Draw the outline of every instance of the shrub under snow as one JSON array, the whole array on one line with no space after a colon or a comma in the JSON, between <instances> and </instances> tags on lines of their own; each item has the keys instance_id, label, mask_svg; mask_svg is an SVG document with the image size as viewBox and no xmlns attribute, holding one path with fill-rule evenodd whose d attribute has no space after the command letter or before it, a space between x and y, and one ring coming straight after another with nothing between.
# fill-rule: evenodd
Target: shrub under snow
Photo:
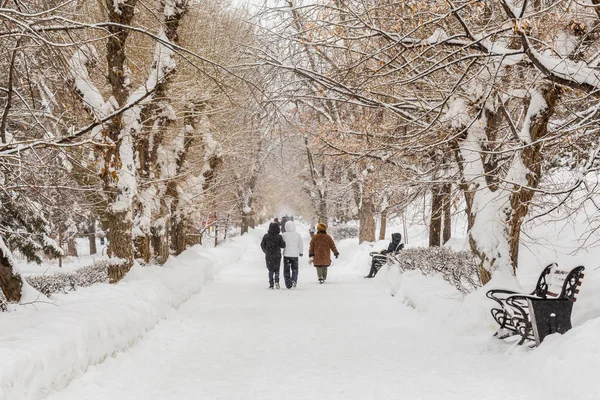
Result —
<instances>
[{"instance_id":1,"label":"shrub under snow","mask_svg":"<svg viewBox=\"0 0 600 400\"><path fill-rule=\"evenodd\" d=\"M64 293L75 290L79 287L86 287L94 284L108 281L108 261L101 261L79 269L70 273L60 273L48 275L38 275L26 276L25 280L38 291L47 296L59 292Z\"/></svg>"},{"instance_id":2,"label":"shrub under snow","mask_svg":"<svg viewBox=\"0 0 600 400\"><path fill-rule=\"evenodd\" d=\"M337 241L354 238L359 238L359 228L356 226L347 225L343 224L345 225L340 225L332 226L328 228L328 233Z\"/></svg>"},{"instance_id":3,"label":"shrub under snow","mask_svg":"<svg viewBox=\"0 0 600 400\"><path fill-rule=\"evenodd\" d=\"M428 248L410 248L402 251L394 257L390 267L397 268L402 272L413 270L419 270L425 275L433 275L437 273L441 274L445 280L451 284L463 293L468 293L481 286L478 266L470 251L456 251L443 247L430 247Z\"/></svg>"}]
</instances>

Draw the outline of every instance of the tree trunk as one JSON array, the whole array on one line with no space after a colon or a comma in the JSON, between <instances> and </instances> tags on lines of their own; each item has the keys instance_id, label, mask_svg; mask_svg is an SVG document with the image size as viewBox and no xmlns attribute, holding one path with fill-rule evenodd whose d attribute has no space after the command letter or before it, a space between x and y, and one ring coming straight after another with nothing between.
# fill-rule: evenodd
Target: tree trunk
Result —
<instances>
[{"instance_id":1,"label":"tree trunk","mask_svg":"<svg viewBox=\"0 0 600 400\"><path fill-rule=\"evenodd\" d=\"M73 236L67 240L67 252L68 256L70 256L77 257L78 255L77 247L75 237Z\"/></svg>"},{"instance_id":2,"label":"tree trunk","mask_svg":"<svg viewBox=\"0 0 600 400\"><path fill-rule=\"evenodd\" d=\"M477 133L484 127L485 136L475 136L476 140L466 134L458 139L469 143L464 147L458 141L454 145L458 165L463 177L460 185L466 200L469 231L469 241L472 251L480 260L481 282L486 284L497 270L515 275L518 265L521 225L528 211L532 199L541 179L541 167L543 159L542 144L547 132L549 118L554 112L558 97L558 89L550 85L543 84L530 90L530 98L527 107L526 122L529 127L529 132L522 132L523 140L529 144L515 149L514 161L507 173L511 178L511 182L501 182L493 157L483 157L482 152L491 153L488 144L496 141L494 125L498 123L500 113L486 108L480 120L475 122ZM495 234L495 242L490 245L489 241L481 240L481 233L489 230ZM535 106L545 105L530 113L530 106L535 96ZM486 213L481 213L480 206L485 199ZM465 174L465 164L469 164L469 175ZM485 218L480 219L481 214L485 214ZM539 99L543 95L543 102Z\"/></svg>"},{"instance_id":3,"label":"tree trunk","mask_svg":"<svg viewBox=\"0 0 600 400\"><path fill-rule=\"evenodd\" d=\"M359 210L359 222L360 226L359 233L359 244L365 241L374 242L376 235L375 207L371 198L368 196L362 198L362 206Z\"/></svg>"},{"instance_id":4,"label":"tree trunk","mask_svg":"<svg viewBox=\"0 0 600 400\"><path fill-rule=\"evenodd\" d=\"M64 254L63 243L63 237L62 228L59 228L58 237L58 246L63 250L63 254ZM62 255L58 257L58 267L61 268L62 268L63 256L62 258Z\"/></svg>"},{"instance_id":5,"label":"tree trunk","mask_svg":"<svg viewBox=\"0 0 600 400\"><path fill-rule=\"evenodd\" d=\"M385 240L386 236L387 222L387 210L384 210L381 212L380 223L379 240Z\"/></svg>"},{"instance_id":6,"label":"tree trunk","mask_svg":"<svg viewBox=\"0 0 600 400\"><path fill-rule=\"evenodd\" d=\"M323 223L327 225L328 223L327 203L326 198L321 198L320 200L319 198L318 213L317 218L319 223Z\"/></svg>"},{"instance_id":7,"label":"tree trunk","mask_svg":"<svg viewBox=\"0 0 600 400\"><path fill-rule=\"evenodd\" d=\"M214 234L214 247L217 247L218 245L218 236L219 232L218 228L217 217L215 216Z\"/></svg>"},{"instance_id":8,"label":"tree trunk","mask_svg":"<svg viewBox=\"0 0 600 400\"><path fill-rule=\"evenodd\" d=\"M14 273L13 265L11 261L10 254L6 254L9 250L4 244L3 240L0 236L0 287L6 298L10 302L19 302L21 298L22 288L22 280L20 276Z\"/></svg>"},{"instance_id":9,"label":"tree trunk","mask_svg":"<svg viewBox=\"0 0 600 400\"><path fill-rule=\"evenodd\" d=\"M248 233L249 229L249 216L242 212L241 227L241 235Z\"/></svg>"},{"instance_id":10,"label":"tree trunk","mask_svg":"<svg viewBox=\"0 0 600 400\"><path fill-rule=\"evenodd\" d=\"M172 228L172 245L175 256L181 254L187 247L187 242L186 238L187 234L187 224L185 219L179 218L173 218L174 222Z\"/></svg>"},{"instance_id":11,"label":"tree trunk","mask_svg":"<svg viewBox=\"0 0 600 400\"><path fill-rule=\"evenodd\" d=\"M123 176L131 176L134 172L133 159L122 159L121 154L133 153L133 139L128 131L121 135L124 125L123 114L119 114L112 119L104 133L106 142L114 145L100 148L104 151L104 168L102 172L104 191L110 194L108 204L109 241L108 252L111 257L116 258L108 267L109 283L116 283L128 272L133 264L132 210L131 201L135 188L130 185L119 185L119 178ZM135 14L135 7L138 0L127 0L118 4L112 0L105 0L108 12L109 21L118 23L107 28L110 33L106 42L107 78L111 88L111 94L119 107L126 106L129 95L129 75L126 60L125 44L130 32L125 26L130 24Z\"/></svg>"},{"instance_id":12,"label":"tree trunk","mask_svg":"<svg viewBox=\"0 0 600 400\"><path fill-rule=\"evenodd\" d=\"M452 230L451 229L451 192L452 184L445 184L442 186L443 200L443 223L442 242L443 244L447 243L450 239Z\"/></svg>"},{"instance_id":13,"label":"tree trunk","mask_svg":"<svg viewBox=\"0 0 600 400\"><path fill-rule=\"evenodd\" d=\"M521 225L529 210L530 203L534 196L535 192L532 188L537 188L541 180L543 156L542 139L547 135L548 129L548 123L550 118L554 112L558 100L559 92L556 87L548 85L539 89L540 93L543 97L546 103L546 107L539 111L535 116L531 117L529 134L531 138L532 145L526 147L522 150L521 159L528 172L526 175L527 186L514 185L510 200L512 212L509 219L508 223L510 255L515 274L518 266L518 258L520 242Z\"/></svg>"},{"instance_id":14,"label":"tree trunk","mask_svg":"<svg viewBox=\"0 0 600 400\"><path fill-rule=\"evenodd\" d=\"M431 213L429 235L429 247L438 247L441 245L442 217L442 209L443 197L441 185L437 184L431 188L432 195L431 206Z\"/></svg>"},{"instance_id":15,"label":"tree trunk","mask_svg":"<svg viewBox=\"0 0 600 400\"><path fill-rule=\"evenodd\" d=\"M117 259L117 261L110 265L108 273L110 283L116 283L121 280L124 275L130 270L133 264L133 247L131 214L130 210L118 212L109 212L109 231L108 235L109 243L108 250L109 256Z\"/></svg>"},{"instance_id":16,"label":"tree trunk","mask_svg":"<svg viewBox=\"0 0 600 400\"><path fill-rule=\"evenodd\" d=\"M94 217L92 217L88 230L88 239L89 243L90 255L93 255L97 253L96 238L96 221Z\"/></svg>"},{"instance_id":17,"label":"tree trunk","mask_svg":"<svg viewBox=\"0 0 600 400\"><path fill-rule=\"evenodd\" d=\"M153 255L156 262L161 265L165 263L168 258L169 254L169 244L167 230L167 226L166 217L162 217L162 223L152 227L151 229L152 235L152 241Z\"/></svg>"},{"instance_id":18,"label":"tree trunk","mask_svg":"<svg viewBox=\"0 0 600 400\"><path fill-rule=\"evenodd\" d=\"M134 253L136 259L143 259L144 263L149 264L152 258L151 241L150 237L145 235L143 236L139 236L135 238L134 243Z\"/></svg>"}]
</instances>

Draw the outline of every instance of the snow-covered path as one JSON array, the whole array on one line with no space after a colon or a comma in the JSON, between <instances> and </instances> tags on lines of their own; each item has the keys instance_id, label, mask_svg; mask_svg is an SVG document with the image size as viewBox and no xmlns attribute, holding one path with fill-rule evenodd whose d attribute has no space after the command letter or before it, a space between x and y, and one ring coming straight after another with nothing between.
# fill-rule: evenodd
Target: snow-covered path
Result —
<instances>
[{"instance_id":1,"label":"snow-covered path","mask_svg":"<svg viewBox=\"0 0 600 400\"><path fill-rule=\"evenodd\" d=\"M126 352L120 353L89 369L67 387L48 398L65 400L98 399L345 399L430 399L434 400L469 399L556 399L558 394L529 380L528 372L515 367L514 357L500 353L491 341L484 343L446 333L443 325L433 322L409 307L401 306L374 282L364 280L358 272L343 268L353 255L348 243L340 247L341 257L330 270L329 282L319 286L314 269L306 264L306 255L301 264L298 290L268 290L262 255L258 247L246 253L241 261L225 269L217 280L201 293L193 297Z\"/></svg>"}]
</instances>

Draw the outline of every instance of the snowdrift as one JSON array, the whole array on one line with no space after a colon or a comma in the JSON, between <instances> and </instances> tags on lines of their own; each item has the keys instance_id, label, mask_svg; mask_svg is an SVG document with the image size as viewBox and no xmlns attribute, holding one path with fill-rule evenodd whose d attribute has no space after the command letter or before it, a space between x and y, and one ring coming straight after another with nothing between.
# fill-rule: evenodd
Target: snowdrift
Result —
<instances>
[{"instance_id":1,"label":"snowdrift","mask_svg":"<svg viewBox=\"0 0 600 400\"><path fill-rule=\"evenodd\" d=\"M64 387L75 377L83 374L88 367L102 362L105 358L130 347L183 303L213 280L219 268L240 260L246 246L256 244L259 232L252 232L246 236L216 248L192 247L177 257L171 257L164 266L134 266L128 275L117 285L99 284L62 295L56 295L53 302L30 287L25 288L25 297L30 304L8 313L0 313L0 400L20 398L39 398Z\"/></svg>"},{"instance_id":2,"label":"snowdrift","mask_svg":"<svg viewBox=\"0 0 600 400\"><path fill-rule=\"evenodd\" d=\"M500 277L492 281L485 286L465 296L448 282L439 274L425 276L418 270L401 273L397 268L391 267L382 269L376 278L379 284L386 287L396 300L418 312L423 318L428 319L433 323L442 323L448 334L470 338L474 351L489 352L512 355L516 367L532 371L539 385L550 388L563 398L593 399L597 398L597 391L593 384L600 366L600 342L597 337L600 330L600 301L597 296L600 290L600 270L590 265L585 272L586 273L578 300L575 304L572 317L573 329L563 335L557 334L548 336L538 348L533 349L504 342L492 337L497 327L489 312L494 303L485 297L485 292L492 287L510 287L510 280ZM526 282L522 285L526 291L531 290L536 282ZM581 385L565 385L564 382L581 382ZM557 372L561 375L557 381Z\"/></svg>"}]
</instances>

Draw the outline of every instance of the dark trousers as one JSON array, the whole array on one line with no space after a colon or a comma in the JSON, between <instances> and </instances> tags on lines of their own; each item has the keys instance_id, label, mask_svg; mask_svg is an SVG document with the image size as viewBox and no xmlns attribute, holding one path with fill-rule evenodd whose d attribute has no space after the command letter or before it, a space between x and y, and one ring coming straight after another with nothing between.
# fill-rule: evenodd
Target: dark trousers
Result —
<instances>
[{"instance_id":1,"label":"dark trousers","mask_svg":"<svg viewBox=\"0 0 600 400\"><path fill-rule=\"evenodd\" d=\"M372 257L371 269L367 277L374 277L377 273L380 268L387 262L387 257L384 255L374 254Z\"/></svg>"},{"instance_id":2,"label":"dark trousers","mask_svg":"<svg viewBox=\"0 0 600 400\"><path fill-rule=\"evenodd\" d=\"M273 282L279 282L280 267L281 263L281 258L276 259L267 257L266 262L268 270L269 282L271 286L275 283Z\"/></svg>"},{"instance_id":3,"label":"dark trousers","mask_svg":"<svg viewBox=\"0 0 600 400\"><path fill-rule=\"evenodd\" d=\"M298 257L284 257L284 265L283 269L285 284L288 289L292 287L292 282L297 282L298 272Z\"/></svg>"}]
</instances>

